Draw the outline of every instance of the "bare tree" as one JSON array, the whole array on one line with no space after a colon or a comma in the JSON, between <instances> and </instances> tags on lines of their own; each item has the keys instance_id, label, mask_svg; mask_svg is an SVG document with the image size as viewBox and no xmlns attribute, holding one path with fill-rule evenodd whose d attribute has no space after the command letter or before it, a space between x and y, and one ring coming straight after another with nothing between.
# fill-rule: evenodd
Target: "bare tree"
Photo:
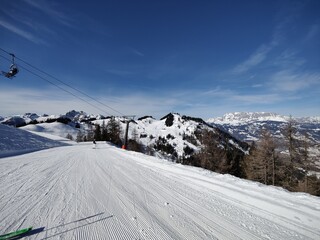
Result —
<instances>
[{"instance_id":1,"label":"bare tree","mask_svg":"<svg viewBox=\"0 0 320 240\"><path fill-rule=\"evenodd\" d=\"M287 143L288 151L289 155L289 159L288 170L290 174L289 175L289 184L292 185L294 184L294 172L296 163L299 161L298 154L298 143L296 137L295 138L297 130L296 129L296 123L293 119L291 115L290 118L285 129L285 131L284 136Z\"/></svg>"},{"instance_id":2,"label":"bare tree","mask_svg":"<svg viewBox=\"0 0 320 240\"><path fill-rule=\"evenodd\" d=\"M245 171L248 179L249 179L261 182L265 184L270 184L275 185L276 181L277 169L277 163L278 157L275 150L276 146L274 140L269 131L264 129L260 140L257 145L254 144L251 148L250 153L245 160Z\"/></svg>"}]
</instances>

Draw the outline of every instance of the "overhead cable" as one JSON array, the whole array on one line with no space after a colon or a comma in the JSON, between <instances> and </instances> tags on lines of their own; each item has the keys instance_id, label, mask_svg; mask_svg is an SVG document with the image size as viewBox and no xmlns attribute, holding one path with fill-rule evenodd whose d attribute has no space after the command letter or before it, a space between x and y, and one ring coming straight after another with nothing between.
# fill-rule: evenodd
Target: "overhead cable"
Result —
<instances>
[{"instance_id":1,"label":"overhead cable","mask_svg":"<svg viewBox=\"0 0 320 240\"><path fill-rule=\"evenodd\" d=\"M77 89L54 76L34 66L22 59L18 57L14 57L24 63L26 65L36 70L41 73L46 75L51 78L66 86L83 95L98 103L103 106L108 108L118 113L123 116L126 115L104 103L100 101L99 101L87 94L82 91ZM65 89L49 80L30 70L23 66L19 65L21 68L38 77L44 80L62 90L83 101L97 109L106 113L110 116L111 114L92 104L84 99ZM2 51L10 55L12 55L13 54L1 48L0 49ZM4 58L10 62L10 60L1 55L0 55L3 59Z\"/></svg>"}]
</instances>

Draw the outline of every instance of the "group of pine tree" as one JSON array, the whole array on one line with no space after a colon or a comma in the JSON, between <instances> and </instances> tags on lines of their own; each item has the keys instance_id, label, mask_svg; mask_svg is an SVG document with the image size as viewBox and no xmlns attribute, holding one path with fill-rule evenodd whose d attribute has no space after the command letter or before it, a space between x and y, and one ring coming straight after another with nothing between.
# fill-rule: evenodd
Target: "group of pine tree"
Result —
<instances>
[{"instance_id":1,"label":"group of pine tree","mask_svg":"<svg viewBox=\"0 0 320 240\"><path fill-rule=\"evenodd\" d=\"M159 137L153 147L143 146L139 141L139 137L134 128L127 145L127 149L153 155L154 150L165 152L173 156L174 160L182 164L200 167L220 173L227 174L231 174L238 177L260 182L267 185L279 186L287 189L291 191L297 191L306 192L315 195L320 196L320 181L316 176L311 174L316 168L316 162L319 161L319 156L315 156L310 153L310 149L314 145L306 132L303 138L298 137L296 125L294 121L290 120L283 131L284 139L274 138L268 129L262 130L259 141L251 143L246 154L241 150L230 145L225 132L221 131L216 132L206 129L195 133L195 137L185 136L186 140L195 144L197 139L201 144L201 150L197 152L187 147L184 150L186 154L182 157L178 157L173 147L167 142L165 138ZM120 124L115 118L111 118L106 124L88 125L90 129L85 135L79 131L76 141L107 141L121 147L123 143L123 132ZM174 136L167 136L168 139Z\"/></svg>"},{"instance_id":2,"label":"group of pine tree","mask_svg":"<svg viewBox=\"0 0 320 240\"><path fill-rule=\"evenodd\" d=\"M110 118L105 125L105 121L103 121L101 126L98 124L92 125L91 123L87 124L88 130L85 135L83 132L79 131L75 140L78 142L97 141L104 141L109 142L117 146L122 146L124 143L122 135L123 135L123 131L120 122L115 119L114 117L110 117ZM142 152L142 145L138 143L137 137L138 137L136 133L134 132L131 134L134 136L133 138L128 140L127 147L128 150ZM69 133L66 137L72 140L73 140L71 135Z\"/></svg>"}]
</instances>

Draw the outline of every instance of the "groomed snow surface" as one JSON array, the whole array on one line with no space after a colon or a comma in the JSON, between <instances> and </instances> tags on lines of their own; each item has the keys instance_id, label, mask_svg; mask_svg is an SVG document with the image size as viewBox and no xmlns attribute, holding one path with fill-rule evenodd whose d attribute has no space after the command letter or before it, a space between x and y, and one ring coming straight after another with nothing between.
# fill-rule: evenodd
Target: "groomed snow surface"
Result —
<instances>
[{"instance_id":1,"label":"groomed snow surface","mask_svg":"<svg viewBox=\"0 0 320 240\"><path fill-rule=\"evenodd\" d=\"M92 143L84 143L47 149L22 155L0 158L0 234L31 226L35 229L25 239L176 239L320 239L320 198L301 193L291 193L279 188L271 187L249 181L239 179L229 175L221 175L198 168L180 165L138 153L123 150L99 141L95 147Z\"/></svg>"}]
</instances>

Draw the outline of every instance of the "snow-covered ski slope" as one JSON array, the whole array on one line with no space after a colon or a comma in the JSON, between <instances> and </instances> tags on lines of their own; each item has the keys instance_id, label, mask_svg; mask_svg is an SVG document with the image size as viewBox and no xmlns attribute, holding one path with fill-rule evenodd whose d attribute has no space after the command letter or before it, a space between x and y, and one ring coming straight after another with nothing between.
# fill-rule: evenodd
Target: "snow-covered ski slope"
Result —
<instances>
[{"instance_id":1,"label":"snow-covered ski slope","mask_svg":"<svg viewBox=\"0 0 320 240\"><path fill-rule=\"evenodd\" d=\"M2 124L0 124L0 157L6 157L19 154L36 151L49 148L68 145L68 140L60 137L60 138L56 136L50 135L50 139L44 134L38 133L34 134L34 133L13 127ZM58 139L60 141L54 141Z\"/></svg>"},{"instance_id":2,"label":"snow-covered ski slope","mask_svg":"<svg viewBox=\"0 0 320 240\"><path fill-rule=\"evenodd\" d=\"M26 239L176 239L320 239L320 198L300 193L291 193L275 187L271 187L225 175L216 174L202 169L176 164L138 153L126 151L99 141L95 149L92 143L85 143L49 149L17 156L0 159L0 234L31 226L35 228Z\"/></svg>"}]
</instances>

